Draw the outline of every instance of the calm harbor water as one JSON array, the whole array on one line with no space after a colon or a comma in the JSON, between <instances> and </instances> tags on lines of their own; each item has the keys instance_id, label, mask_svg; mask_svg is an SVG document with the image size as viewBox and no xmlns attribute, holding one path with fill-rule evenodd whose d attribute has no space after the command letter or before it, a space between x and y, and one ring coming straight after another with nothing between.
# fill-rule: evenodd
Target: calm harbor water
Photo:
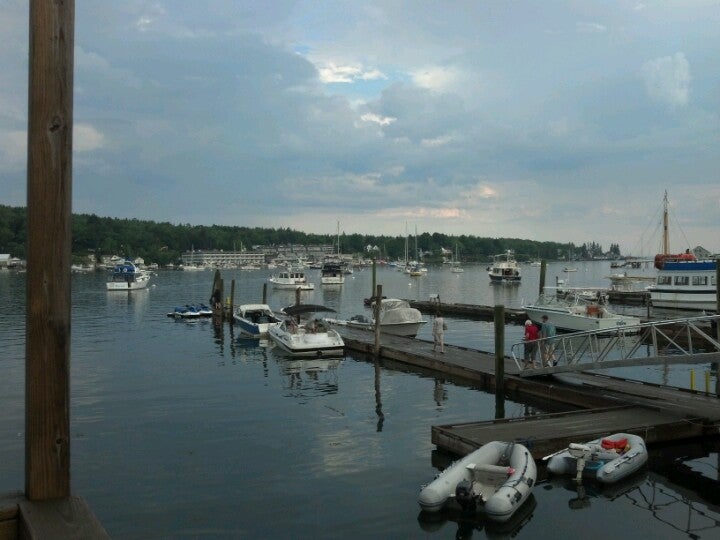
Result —
<instances>
[{"instance_id":1,"label":"calm harbor water","mask_svg":"<svg viewBox=\"0 0 720 540\"><path fill-rule=\"evenodd\" d=\"M494 394L456 382L351 355L341 359L295 361L282 357L270 346L239 339L229 325L214 327L211 321L182 322L165 317L176 305L208 301L213 273L160 271L147 291L107 293L103 274L73 275L71 414L73 492L84 497L113 538L510 538L604 538L638 534L663 538L717 538L720 534L720 493L718 445L712 441L653 449L648 470L622 485L603 490L591 485L580 491L570 481L540 481L532 502L513 522L501 527L449 513L432 522L420 517L417 497L421 485L430 481L448 458L437 453L430 441L431 425L491 419L496 415ZM25 275L0 271L0 411L0 492L22 489L24 441L24 317ZM442 301L518 307L537 296L539 268L523 266L523 284L515 287L490 285L483 267L475 266L458 275L436 266L423 278L411 278L390 269L378 269L378 280L387 296L420 299L439 293ZM318 289L303 295L303 301L329 305L343 317L365 312L361 300L371 293L371 270L356 271L343 286L321 287L315 271L308 272ZM448 343L493 351L493 323L448 319ZM236 303L259 301L268 271L224 271L226 287L236 279ZM690 367L644 368L623 375L688 387ZM609 263L580 264L570 280L574 286L608 285ZM512 418L552 409L550 404L506 402L506 416ZM270 305L276 309L294 303L294 293L268 289ZM507 327L506 348L521 338L521 327ZM548 282L562 276L562 265L549 265ZM431 339L426 324L418 338Z\"/></svg>"}]
</instances>

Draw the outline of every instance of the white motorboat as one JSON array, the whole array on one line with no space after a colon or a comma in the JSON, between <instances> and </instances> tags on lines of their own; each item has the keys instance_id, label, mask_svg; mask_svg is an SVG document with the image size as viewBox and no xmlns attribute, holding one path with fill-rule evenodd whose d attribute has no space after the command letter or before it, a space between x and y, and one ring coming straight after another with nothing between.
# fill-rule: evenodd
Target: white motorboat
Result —
<instances>
[{"instance_id":1,"label":"white motorboat","mask_svg":"<svg viewBox=\"0 0 720 540\"><path fill-rule=\"evenodd\" d=\"M393 299L382 299L380 307L380 331L383 333L401 336L415 337L421 326L428 322L422 319L422 315L420 311L411 307L407 300ZM369 329L374 329L374 320L363 315L355 315L346 324L351 327Z\"/></svg>"},{"instance_id":2,"label":"white motorboat","mask_svg":"<svg viewBox=\"0 0 720 540\"><path fill-rule=\"evenodd\" d=\"M273 275L267 280L277 289L289 289L314 290L314 283L308 282L304 272L300 271L291 270L289 271L284 271Z\"/></svg>"},{"instance_id":3,"label":"white motorboat","mask_svg":"<svg viewBox=\"0 0 720 540\"><path fill-rule=\"evenodd\" d=\"M147 288L150 280L150 273L139 269L131 260L127 260L122 263L116 264L109 279L106 283L106 287L108 291L129 291Z\"/></svg>"},{"instance_id":4,"label":"white motorboat","mask_svg":"<svg viewBox=\"0 0 720 540\"><path fill-rule=\"evenodd\" d=\"M492 283L500 283L519 284L521 279L520 267L511 250L508 250L504 253L493 257L493 262L488 268L488 274Z\"/></svg>"},{"instance_id":5,"label":"white motorboat","mask_svg":"<svg viewBox=\"0 0 720 540\"><path fill-rule=\"evenodd\" d=\"M418 501L422 510L429 513L440 512L449 502L453 500L465 510L470 511L477 509L478 503L483 504L486 516L493 520L503 522L509 520L530 496L536 480L537 470L533 458L527 448L518 443L494 441L486 444L453 464L436 477L434 481L422 488Z\"/></svg>"},{"instance_id":6,"label":"white motorboat","mask_svg":"<svg viewBox=\"0 0 720 540\"><path fill-rule=\"evenodd\" d=\"M321 284L325 285L330 284L330 285L343 284L345 281L345 275L342 262L339 260L327 260L322 264L320 276Z\"/></svg>"},{"instance_id":7,"label":"white motorboat","mask_svg":"<svg viewBox=\"0 0 720 540\"><path fill-rule=\"evenodd\" d=\"M305 304L300 304L282 309L282 313L288 317L278 325L268 327L268 336L283 350L293 356L309 356L313 357L342 356L344 352L344 341L336 330L329 328L328 324L320 319L312 319L303 323L296 322L294 317L304 314L335 310L324 306Z\"/></svg>"},{"instance_id":8,"label":"white motorboat","mask_svg":"<svg viewBox=\"0 0 720 540\"><path fill-rule=\"evenodd\" d=\"M626 477L640 469L648 461L648 453L644 440L637 435L622 433L618 433L582 444L571 443L568 448L544 458L549 459L547 467L548 472L555 474L574 474L579 482L583 477L595 479L603 483L614 483Z\"/></svg>"},{"instance_id":9,"label":"white motorboat","mask_svg":"<svg viewBox=\"0 0 720 540\"><path fill-rule=\"evenodd\" d=\"M548 316L548 322L552 324L558 329L575 332L580 331L622 329L628 332L633 332L633 327L642 323L639 317L617 314L609 310L605 304L585 299L579 294L568 294L561 298L556 295L543 294L535 303L522 306L530 319L537 324L542 324L542 316Z\"/></svg>"},{"instance_id":10,"label":"white motorboat","mask_svg":"<svg viewBox=\"0 0 720 540\"><path fill-rule=\"evenodd\" d=\"M234 322L239 325L241 333L254 337L266 336L271 326L277 326L281 324L282 320L276 316L268 304L244 304L237 307L233 315Z\"/></svg>"}]
</instances>

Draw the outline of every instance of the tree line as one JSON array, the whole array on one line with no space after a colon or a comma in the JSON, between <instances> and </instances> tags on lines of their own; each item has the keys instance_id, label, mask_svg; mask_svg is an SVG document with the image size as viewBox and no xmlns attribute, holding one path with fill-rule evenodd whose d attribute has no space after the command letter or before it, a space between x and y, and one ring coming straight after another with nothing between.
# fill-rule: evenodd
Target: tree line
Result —
<instances>
[{"instance_id":1,"label":"tree line","mask_svg":"<svg viewBox=\"0 0 720 540\"><path fill-rule=\"evenodd\" d=\"M103 255L116 255L130 257L142 257L147 263L154 262L163 265L178 262L183 252L193 249L235 251L261 246L316 245L334 245L337 241L337 233L312 234L287 228L266 228L235 226L175 224L143 220L102 217L92 214L73 214L72 219L72 250L74 260L79 262L91 255L99 259ZM512 238L486 238L469 235L450 236L443 233L426 233L418 234L417 244L427 262L441 261L441 248L455 251L456 244L461 260L487 262L494 256L511 249L519 260L542 259L553 260L569 258L587 259L603 255L602 247L593 241L578 246L572 243L546 242ZM26 255L27 221L25 207L0 206L0 252L24 259ZM368 255L367 246L377 247L377 255L391 260L405 258L406 240L405 236L344 234L339 235L342 253ZM415 258L415 238L411 237L409 242L410 258ZM617 244L611 244L610 252L619 257L620 252Z\"/></svg>"}]
</instances>

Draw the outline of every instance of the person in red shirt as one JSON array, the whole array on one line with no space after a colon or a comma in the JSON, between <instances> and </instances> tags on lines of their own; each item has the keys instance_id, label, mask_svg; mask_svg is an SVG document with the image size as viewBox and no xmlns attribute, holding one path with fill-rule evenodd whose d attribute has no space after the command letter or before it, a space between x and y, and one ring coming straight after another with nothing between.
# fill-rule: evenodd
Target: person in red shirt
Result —
<instances>
[{"instance_id":1,"label":"person in red shirt","mask_svg":"<svg viewBox=\"0 0 720 540\"><path fill-rule=\"evenodd\" d=\"M538 327L533 324L531 320L527 320L525 323L524 344L524 359L523 368L532 367L536 367L535 362L537 351Z\"/></svg>"}]
</instances>

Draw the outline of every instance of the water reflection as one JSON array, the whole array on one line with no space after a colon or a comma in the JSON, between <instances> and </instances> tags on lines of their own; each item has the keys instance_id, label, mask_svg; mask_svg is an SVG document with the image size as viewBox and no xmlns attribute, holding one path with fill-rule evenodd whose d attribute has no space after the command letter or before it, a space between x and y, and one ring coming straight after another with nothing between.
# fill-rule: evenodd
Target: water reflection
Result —
<instances>
[{"instance_id":1,"label":"water reflection","mask_svg":"<svg viewBox=\"0 0 720 540\"><path fill-rule=\"evenodd\" d=\"M457 530L455 534L456 539L468 539L473 538L474 534L484 532L487 538L495 539L514 538L520 531L532 518L537 506L537 500L532 493L522 506L518 508L508 521L501 523L487 519L482 511L476 512L465 512L457 508L449 507L437 513L420 512L417 519L421 529L429 533L437 533L443 530L447 523L453 523L457 525Z\"/></svg>"},{"instance_id":2,"label":"water reflection","mask_svg":"<svg viewBox=\"0 0 720 540\"><path fill-rule=\"evenodd\" d=\"M276 359L281 373L285 379L284 389L288 391L285 395L289 397L311 398L329 394L336 394L339 388L338 377L338 369L342 362L343 358L293 359L279 355Z\"/></svg>"}]
</instances>

